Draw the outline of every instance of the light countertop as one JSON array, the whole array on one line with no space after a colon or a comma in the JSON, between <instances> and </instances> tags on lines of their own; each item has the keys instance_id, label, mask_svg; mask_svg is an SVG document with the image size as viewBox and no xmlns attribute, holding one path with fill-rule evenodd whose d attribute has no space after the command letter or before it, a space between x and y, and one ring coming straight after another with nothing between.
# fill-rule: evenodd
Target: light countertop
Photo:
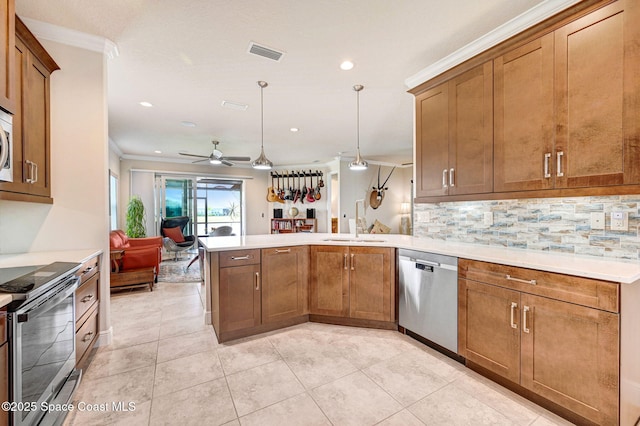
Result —
<instances>
[{"instance_id":1,"label":"light countertop","mask_svg":"<svg viewBox=\"0 0 640 426\"><path fill-rule=\"evenodd\" d=\"M324 245L388 247L421 251L470 259L578 276L630 284L640 280L640 261L627 261L559 253L553 253L513 248L503 248L461 243L454 243L394 234L361 235L358 242L353 234L299 233L277 234L219 237L202 237L198 239L208 252L248 249L256 249L297 245ZM0 255L0 268L2 264Z\"/></svg>"}]
</instances>

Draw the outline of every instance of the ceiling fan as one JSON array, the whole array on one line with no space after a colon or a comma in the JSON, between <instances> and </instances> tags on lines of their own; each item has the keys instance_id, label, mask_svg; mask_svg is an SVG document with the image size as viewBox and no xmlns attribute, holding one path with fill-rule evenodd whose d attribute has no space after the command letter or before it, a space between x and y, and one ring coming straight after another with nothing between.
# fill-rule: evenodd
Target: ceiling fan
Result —
<instances>
[{"instance_id":1,"label":"ceiling fan","mask_svg":"<svg viewBox=\"0 0 640 426\"><path fill-rule=\"evenodd\" d=\"M217 149L219 141L213 140L212 143L214 146L213 152L208 156L199 155L184 153L180 152L179 155L202 158L201 160L192 161L196 163L207 161L214 165L223 164L227 166L232 166L235 164L230 161L250 161L252 158L245 156L224 156L222 152Z\"/></svg>"}]
</instances>

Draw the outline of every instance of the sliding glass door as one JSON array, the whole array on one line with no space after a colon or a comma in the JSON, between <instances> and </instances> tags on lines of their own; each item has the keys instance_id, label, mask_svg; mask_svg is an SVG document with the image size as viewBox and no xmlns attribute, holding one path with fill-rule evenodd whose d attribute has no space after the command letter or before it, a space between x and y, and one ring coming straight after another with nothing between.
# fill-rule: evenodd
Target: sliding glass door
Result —
<instances>
[{"instance_id":1,"label":"sliding glass door","mask_svg":"<svg viewBox=\"0 0 640 426\"><path fill-rule=\"evenodd\" d=\"M189 224L184 231L184 235L193 235L194 213L194 196L195 178L182 178L156 175L156 223L160 226L160 218L166 218L182 216L186 216L190 218Z\"/></svg>"},{"instance_id":2,"label":"sliding glass door","mask_svg":"<svg viewBox=\"0 0 640 426\"><path fill-rule=\"evenodd\" d=\"M198 235L208 235L213 233L217 229L224 226L230 226L234 235L242 235L243 231L242 226L242 181L227 180L223 179L204 178L197 181L197 216L196 227Z\"/></svg>"}]
</instances>

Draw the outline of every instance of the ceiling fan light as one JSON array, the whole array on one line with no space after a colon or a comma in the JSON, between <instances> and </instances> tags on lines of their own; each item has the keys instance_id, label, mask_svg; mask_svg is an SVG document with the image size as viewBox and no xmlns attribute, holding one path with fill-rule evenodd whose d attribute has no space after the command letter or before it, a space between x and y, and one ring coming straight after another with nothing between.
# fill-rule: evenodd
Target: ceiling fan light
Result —
<instances>
[{"instance_id":1,"label":"ceiling fan light","mask_svg":"<svg viewBox=\"0 0 640 426\"><path fill-rule=\"evenodd\" d=\"M260 170L268 170L272 169L273 165L273 164L266 156L264 152L264 149L261 149L261 153L259 157L251 163L252 168Z\"/></svg>"},{"instance_id":2,"label":"ceiling fan light","mask_svg":"<svg viewBox=\"0 0 640 426\"><path fill-rule=\"evenodd\" d=\"M216 158L210 158L209 160L210 164L214 165L218 165L222 164L222 161Z\"/></svg>"}]
</instances>

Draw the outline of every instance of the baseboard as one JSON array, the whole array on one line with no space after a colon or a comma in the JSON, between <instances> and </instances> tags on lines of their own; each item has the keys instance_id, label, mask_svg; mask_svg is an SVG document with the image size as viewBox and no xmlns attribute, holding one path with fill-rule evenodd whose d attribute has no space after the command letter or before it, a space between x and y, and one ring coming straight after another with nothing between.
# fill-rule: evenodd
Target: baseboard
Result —
<instances>
[{"instance_id":1,"label":"baseboard","mask_svg":"<svg viewBox=\"0 0 640 426\"><path fill-rule=\"evenodd\" d=\"M111 344L113 340L113 327L111 326L106 330L100 331L99 336L97 340L96 347L105 346L107 346Z\"/></svg>"}]
</instances>

